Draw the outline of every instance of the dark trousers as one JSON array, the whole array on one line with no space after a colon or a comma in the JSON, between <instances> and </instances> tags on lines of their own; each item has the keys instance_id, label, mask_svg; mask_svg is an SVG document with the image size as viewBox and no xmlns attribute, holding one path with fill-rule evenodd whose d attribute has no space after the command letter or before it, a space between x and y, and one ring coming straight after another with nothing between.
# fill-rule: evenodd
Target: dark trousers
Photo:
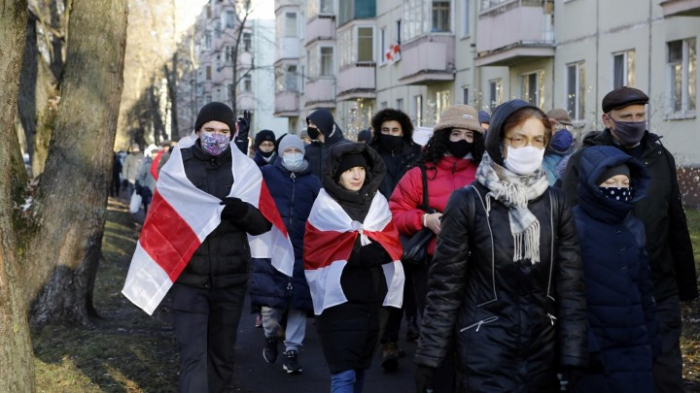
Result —
<instances>
[{"instance_id":1,"label":"dark trousers","mask_svg":"<svg viewBox=\"0 0 700 393\"><path fill-rule=\"evenodd\" d=\"M684 392L682 372L682 357L680 348L681 320L679 297L675 296L657 303L657 317L659 321L659 326L661 341L661 352L655 360L653 367L654 384L656 393L677 392Z\"/></svg>"},{"instance_id":2,"label":"dark trousers","mask_svg":"<svg viewBox=\"0 0 700 393\"><path fill-rule=\"evenodd\" d=\"M246 290L246 286L210 289L191 287L175 283L172 289L172 306L174 314L174 329L180 349L181 366L180 373L180 392L198 393L203 392L217 393L232 390L234 363L234 348Z\"/></svg>"},{"instance_id":3,"label":"dark trousers","mask_svg":"<svg viewBox=\"0 0 700 393\"><path fill-rule=\"evenodd\" d=\"M387 314L382 316L382 320L387 322L383 325L383 331L380 342L383 343L398 342L402 317L405 313L407 322L410 318L417 319L415 295L413 291L412 272L414 267L404 263L405 280L403 298L403 307L399 309L391 307L383 307L380 313Z\"/></svg>"},{"instance_id":4,"label":"dark trousers","mask_svg":"<svg viewBox=\"0 0 700 393\"><path fill-rule=\"evenodd\" d=\"M428 290L428 266L427 265L423 266L417 266L413 268L412 275L413 288L417 314L421 316L421 321L426 305L427 296Z\"/></svg>"}]
</instances>

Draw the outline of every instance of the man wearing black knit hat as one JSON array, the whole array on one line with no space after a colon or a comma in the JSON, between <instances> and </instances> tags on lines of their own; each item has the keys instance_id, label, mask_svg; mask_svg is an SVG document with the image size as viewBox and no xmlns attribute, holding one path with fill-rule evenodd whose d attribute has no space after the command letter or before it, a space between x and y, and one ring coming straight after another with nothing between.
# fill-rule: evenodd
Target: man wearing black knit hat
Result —
<instances>
[{"instance_id":1,"label":"man wearing black knit hat","mask_svg":"<svg viewBox=\"0 0 700 393\"><path fill-rule=\"evenodd\" d=\"M256 133L254 145L256 153L253 159L260 168L273 162L276 157L276 137L274 132L270 130L262 130Z\"/></svg>"},{"instance_id":2,"label":"man wearing black knit hat","mask_svg":"<svg viewBox=\"0 0 700 393\"><path fill-rule=\"evenodd\" d=\"M643 162L651 176L651 185L647 197L635 205L634 213L644 224L646 235L646 248L649 255L652 281L657 307L662 348L661 352L654 362L654 383L656 392L684 392L682 376L682 360L680 348L681 320L679 301L689 301L698 298L698 292L693 252L677 180L675 160L671 154L662 144L659 136L647 131L647 115L645 106L649 100L648 96L639 89L625 86L616 89L607 94L602 101L602 119L606 127L602 132L590 134L584 141L584 148L591 146L614 146ZM563 183L563 188L571 205L577 204L577 190L581 151L577 151L569 161Z\"/></svg>"},{"instance_id":3,"label":"man wearing black knit hat","mask_svg":"<svg viewBox=\"0 0 700 393\"><path fill-rule=\"evenodd\" d=\"M222 200L221 204L225 206L221 214L221 222L201 243L172 287L172 306L175 332L180 350L180 392L218 392L231 390L234 363L233 354L249 276L250 254L247 235L259 235L270 230L271 225L256 207L238 198L227 197L231 192L237 168L233 166L231 143L236 127L232 110L225 103L213 102L206 105L200 110L195 123L194 130L198 138L192 146L181 148L182 162L187 179L200 190ZM197 212L198 204L191 203L187 210Z\"/></svg>"}]
</instances>

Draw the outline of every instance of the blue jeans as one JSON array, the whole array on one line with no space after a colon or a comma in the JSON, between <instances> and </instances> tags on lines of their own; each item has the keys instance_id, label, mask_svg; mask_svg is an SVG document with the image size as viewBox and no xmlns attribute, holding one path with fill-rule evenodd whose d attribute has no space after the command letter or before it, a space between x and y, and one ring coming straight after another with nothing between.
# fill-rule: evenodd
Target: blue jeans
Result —
<instances>
[{"instance_id":1,"label":"blue jeans","mask_svg":"<svg viewBox=\"0 0 700 393\"><path fill-rule=\"evenodd\" d=\"M331 393L361 393L364 381L365 369L351 370L353 369L334 374L331 375Z\"/></svg>"}]
</instances>

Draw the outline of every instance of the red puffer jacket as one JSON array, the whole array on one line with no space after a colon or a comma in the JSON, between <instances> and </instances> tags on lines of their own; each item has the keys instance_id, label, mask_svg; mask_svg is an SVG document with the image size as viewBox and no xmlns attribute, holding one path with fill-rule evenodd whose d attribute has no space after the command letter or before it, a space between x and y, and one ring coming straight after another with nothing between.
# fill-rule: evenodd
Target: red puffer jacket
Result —
<instances>
[{"instance_id":1,"label":"red puffer jacket","mask_svg":"<svg viewBox=\"0 0 700 393\"><path fill-rule=\"evenodd\" d=\"M442 158L435 167L429 163L427 173L429 206L439 212L443 212L450 196L454 190L467 186L475 180L477 166L471 159L456 158L451 156ZM423 196L423 189L420 168L414 167L403 176L390 198L389 205L393 218L394 223L401 234L410 236L422 229L422 217L425 212L421 208ZM432 257L436 246L435 236L428 244L428 252Z\"/></svg>"}]
</instances>

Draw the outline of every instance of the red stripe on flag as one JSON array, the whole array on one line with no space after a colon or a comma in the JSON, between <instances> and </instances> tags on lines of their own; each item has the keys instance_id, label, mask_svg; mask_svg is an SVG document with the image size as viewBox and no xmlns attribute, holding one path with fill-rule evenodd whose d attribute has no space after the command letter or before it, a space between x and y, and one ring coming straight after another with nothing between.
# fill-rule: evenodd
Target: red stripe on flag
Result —
<instances>
[{"instance_id":1,"label":"red stripe on flag","mask_svg":"<svg viewBox=\"0 0 700 393\"><path fill-rule=\"evenodd\" d=\"M304 239L304 266L305 270L314 270L326 267L336 261L343 260L347 261L351 254L358 232L354 231L347 232L327 231L320 231L307 221Z\"/></svg>"},{"instance_id":2,"label":"red stripe on flag","mask_svg":"<svg viewBox=\"0 0 700 393\"><path fill-rule=\"evenodd\" d=\"M149 255L166 273L170 278L174 282L186 266L193 254L200 245L200 241L186 221L182 219L178 213L159 193L156 188L146 220L139 239L142 247Z\"/></svg>"},{"instance_id":3,"label":"red stripe on flag","mask_svg":"<svg viewBox=\"0 0 700 393\"><path fill-rule=\"evenodd\" d=\"M288 237L288 233L285 225L280 215L274 200L271 195L264 179L261 181L261 189L258 207L262 215L271 223L286 237Z\"/></svg>"},{"instance_id":4,"label":"red stripe on flag","mask_svg":"<svg viewBox=\"0 0 700 393\"><path fill-rule=\"evenodd\" d=\"M150 168L150 172L156 181L157 179L158 181L159 174L158 167L161 159L164 153L164 151L160 151L153 160Z\"/></svg>"},{"instance_id":5,"label":"red stripe on flag","mask_svg":"<svg viewBox=\"0 0 700 393\"><path fill-rule=\"evenodd\" d=\"M400 241L398 230L393 223L393 221L389 221L389 223L380 231L373 232L365 230L364 233L368 238L381 244L384 249L388 252L394 262L395 261L400 260L403 252L402 245Z\"/></svg>"}]
</instances>

